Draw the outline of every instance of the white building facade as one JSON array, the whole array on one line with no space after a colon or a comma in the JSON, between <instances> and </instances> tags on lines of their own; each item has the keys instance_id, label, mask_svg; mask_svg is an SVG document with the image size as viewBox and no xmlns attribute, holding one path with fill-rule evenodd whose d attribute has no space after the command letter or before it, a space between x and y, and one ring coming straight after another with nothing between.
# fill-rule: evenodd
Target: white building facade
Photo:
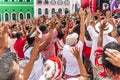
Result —
<instances>
[{"instance_id":1,"label":"white building facade","mask_svg":"<svg viewBox=\"0 0 120 80\"><path fill-rule=\"evenodd\" d=\"M71 14L75 12L75 2L77 1L73 0L34 0L34 15L37 17L39 17L43 15L43 14L49 17L53 16L55 13L56 12L58 12L62 14L63 15L67 14Z\"/></svg>"}]
</instances>

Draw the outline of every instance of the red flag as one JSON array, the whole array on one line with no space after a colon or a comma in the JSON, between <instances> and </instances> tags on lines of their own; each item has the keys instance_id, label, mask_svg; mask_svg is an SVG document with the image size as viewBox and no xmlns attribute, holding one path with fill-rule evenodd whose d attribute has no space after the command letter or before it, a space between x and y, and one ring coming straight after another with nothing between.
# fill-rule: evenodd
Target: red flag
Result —
<instances>
[{"instance_id":1,"label":"red flag","mask_svg":"<svg viewBox=\"0 0 120 80\"><path fill-rule=\"evenodd\" d=\"M89 0L81 0L81 7L84 9L88 7L89 7Z\"/></svg>"},{"instance_id":2,"label":"red flag","mask_svg":"<svg viewBox=\"0 0 120 80\"><path fill-rule=\"evenodd\" d=\"M96 12L96 0L89 0L91 12L94 13Z\"/></svg>"}]
</instances>

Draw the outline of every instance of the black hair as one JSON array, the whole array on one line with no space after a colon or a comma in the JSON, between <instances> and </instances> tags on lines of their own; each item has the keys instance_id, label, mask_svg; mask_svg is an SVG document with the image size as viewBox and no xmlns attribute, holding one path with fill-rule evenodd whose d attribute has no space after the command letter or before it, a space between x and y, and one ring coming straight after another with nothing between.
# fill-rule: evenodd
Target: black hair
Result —
<instances>
[{"instance_id":1,"label":"black hair","mask_svg":"<svg viewBox=\"0 0 120 80\"><path fill-rule=\"evenodd\" d=\"M62 28L65 28L66 26L66 22L64 18L61 22L63 26Z\"/></svg>"},{"instance_id":2,"label":"black hair","mask_svg":"<svg viewBox=\"0 0 120 80\"><path fill-rule=\"evenodd\" d=\"M90 36L88 31L86 29L85 34L85 36L87 40L92 40Z\"/></svg>"},{"instance_id":3,"label":"black hair","mask_svg":"<svg viewBox=\"0 0 120 80\"><path fill-rule=\"evenodd\" d=\"M98 18L95 14L94 19L97 20L98 20Z\"/></svg>"},{"instance_id":4,"label":"black hair","mask_svg":"<svg viewBox=\"0 0 120 80\"><path fill-rule=\"evenodd\" d=\"M76 24L80 24L80 20L78 18L76 21Z\"/></svg>"},{"instance_id":5,"label":"black hair","mask_svg":"<svg viewBox=\"0 0 120 80\"><path fill-rule=\"evenodd\" d=\"M16 35L17 39L21 39L19 38L23 35L22 32L17 32Z\"/></svg>"},{"instance_id":6,"label":"black hair","mask_svg":"<svg viewBox=\"0 0 120 80\"><path fill-rule=\"evenodd\" d=\"M62 39L63 39L64 35L64 34L61 29L58 31L58 33L57 38Z\"/></svg>"},{"instance_id":7,"label":"black hair","mask_svg":"<svg viewBox=\"0 0 120 80\"><path fill-rule=\"evenodd\" d=\"M10 27L13 28L18 25L14 24Z\"/></svg>"},{"instance_id":8,"label":"black hair","mask_svg":"<svg viewBox=\"0 0 120 80\"><path fill-rule=\"evenodd\" d=\"M25 27L26 30L29 30L30 28L28 24L26 24Z\"/></svg>"},{"instance_id":9,"label":"black hair","mask_svg":"<svg viewBox=\"0 0 120 80\"><path fill-rule=\"evenodd\" d=\"M27 41L29 45L32 45L35 40L35 37L31 37L30 38L31 34L28 34L27 37Z\"/></svg>"},{"instance_id":10,"label":"black hair","mask_svg":"<svg viewBox=\"0 0 120 80\"><path fill-rule=\"evenodd\" d=\"M45 24L41 24L39 28L43 33L47 28L47 25Z\"/></svg>"},{"instance_id":11,"label":"black hair","mask_svg":"<svg viewBox=\"0 0 120 80\"><path fill-rule=\"evenodd\" d=\"M79 36L80 34L80 24L76 25L76 26L73 31L74 32L78 34Z\"/></svg>"},{"instance_id":12,"label":"black hair","mask_svg":"<svg viewBox=\"0 0 120 80\"><path fill-rule=\"evenodd\" d=\"M106 45L105 46L103 50L102 58L103 66L107 69L108 69L113 73L111 74L116 75L120 74L120 68L116 66L113 65L113 64L106 60L106 57L109 57L105 54L105 50L108 48L109 49L114 49L120 51L120 45L118 43L114 42L111 42Z\"/></svg>"},{"instance_id":13,"label":"black hair","mask_svg":"<svg viewBox=\"0 0 120 80\"><path fill-rule=\"evenodd\" d=\"M116 15L115 14L114 19L118 19L118 16Z\"/></svg>"}]
</instances>

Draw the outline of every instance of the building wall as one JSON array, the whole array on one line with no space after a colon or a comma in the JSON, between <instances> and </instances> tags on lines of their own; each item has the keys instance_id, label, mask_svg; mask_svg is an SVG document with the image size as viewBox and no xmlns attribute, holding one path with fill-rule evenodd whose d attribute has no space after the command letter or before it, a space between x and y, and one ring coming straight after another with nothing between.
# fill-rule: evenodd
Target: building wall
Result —
<instances>
[{"instance_id":1,"label":"building wall","mask_svg":"<svg viewBox=\"0 0 120 80\"><path fill-rule=\"evenodd\" d=\"M30 2L28 2L25 0L24 0L21 2L18 1L20 0L14 0L14 2L11 1L13 0L8 0L6 3L5 0L0 0L0 13L1 21L5 21L5 13L7 13L9 18L9 22L11 20L13 20L12 14L14 13L16 17L16 20L20 19L20 13L24 14L23 15L23 19L26 19L27 17L27 13L31 14L30 15L30 17L31 19L34 15L34 0L30 0Z\"/></svg>"},{"instance_id":2,"label":"building wall","mask_svg":"<svg viewBox=\"0 0 120 80\"><path fill-rule=\"evenodd\" d=\"M34 0L34 13L36 17L39 17L43 15L44 13L45 15L45 10L47 7L48 11L48 17L51 17L52 15L52 9L54 8L56 13L57 11L58 13L58 9L61 8L62 9L62 13L64 16L65 12L66 8L67 9L70 15L71 14L75 12L76 11L72 9L74 9L74 5L72 4L74 4L74 0L48 0L49 2L49 4L44 4L44 1L46 0ZM63 4L58 4L58 1L63 1L63 2ZM56 1L56 3L55 4L51 4L51 1ZM40 8L42 13L40 15L38 9ZM65 1L69 1L68 4L66 4L64 3ZM38 1L42 1L42 4L39 4Z\"/></svg>"}]
</instances>

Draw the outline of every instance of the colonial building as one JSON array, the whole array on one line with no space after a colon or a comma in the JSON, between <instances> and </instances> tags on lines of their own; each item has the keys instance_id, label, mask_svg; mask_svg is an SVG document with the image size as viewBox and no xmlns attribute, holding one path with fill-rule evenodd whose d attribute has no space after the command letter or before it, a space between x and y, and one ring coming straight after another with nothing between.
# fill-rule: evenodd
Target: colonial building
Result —
<instances>
[{"instance_id":1,"label":"colonial building","mask_svg":"<svg viewBox=\"0 0 120 80\"><path fill-rule=\"evenodd\" d=\"M34 15L34 0L0 0L0 21L8 21L13 20L24 19L28 19L33 17Z\"/></svg>"},{"instance_id":2,"label":"colonial building","mask_svg":"<svg viewBox=\"0 0 120 80\"><path fill-rule=\"evenodd\" d=\"M34 13L36 17L39 17L43 15L43 14L49 17L53 16L55 13L56 12L58 12L62 14L62 15L67 14L71 14L75 12L75 0L34 0Z\"/></svg>"}]
</instances>

